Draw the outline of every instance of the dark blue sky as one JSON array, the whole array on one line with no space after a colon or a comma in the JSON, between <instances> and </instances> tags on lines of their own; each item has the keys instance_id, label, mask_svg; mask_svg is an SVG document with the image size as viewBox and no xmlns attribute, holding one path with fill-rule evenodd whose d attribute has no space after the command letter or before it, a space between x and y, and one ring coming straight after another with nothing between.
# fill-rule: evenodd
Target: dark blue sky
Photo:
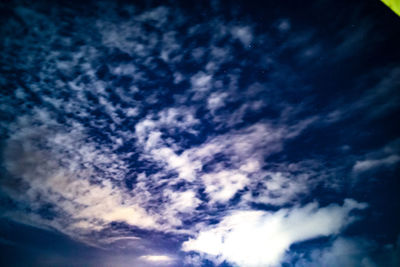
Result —
<instances>
[{"instance_id":1,"label":"dark blue sky","mask_svg":"<svg viewBox=\"0 0 400 267\"><path fill-rule=\"evenodd\" d=\"M400 18L380 1L266 1L262 4L255 1L53 1L8 1L0 5L0 266L297 266L400 266L400 184L399 180L400 146L399 112L400 108Z\"/></svg>"}]
</instances>

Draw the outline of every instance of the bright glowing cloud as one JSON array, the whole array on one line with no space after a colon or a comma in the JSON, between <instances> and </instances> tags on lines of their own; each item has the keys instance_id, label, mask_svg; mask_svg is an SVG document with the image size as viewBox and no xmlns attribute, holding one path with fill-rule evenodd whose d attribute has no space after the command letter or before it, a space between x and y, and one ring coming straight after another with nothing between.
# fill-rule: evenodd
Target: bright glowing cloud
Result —
<instances>
[{"instance_id":1,"label":"bright glowing cloud","mask_svg":"<svg viewBox=\"0 0 400 267\"><path fill-rule=\"evenodd\" d=\"M292 244L321 236L327 236L340 233L339 231L357 218L349 213L354 210L366 208L366 204L356 202L350 199L345 199L343 206L335 205L330 205L326 207L320 207L315 202L302 207L297 207L290 209L282 209L276 212L237 210L224 217L222 221L216 225L207 227L201 230L198 236L183 243L182 248L183 251L195 251L208 258L218 263L225 261L241 266L274 266L280 263L281 259Z\"/></svg>"},{"instance_id":2,"label":"bright glowing cloud","mask_svg":"<svg viewBox=\"0 0 400 267\"><path fill-rule=\"evenodd\" d=\"M163 262L170 262L174 259L169 256L165 255L144 255L139 258L145 261L154 262L162 263Z\"/></svg>"}]
</instances>

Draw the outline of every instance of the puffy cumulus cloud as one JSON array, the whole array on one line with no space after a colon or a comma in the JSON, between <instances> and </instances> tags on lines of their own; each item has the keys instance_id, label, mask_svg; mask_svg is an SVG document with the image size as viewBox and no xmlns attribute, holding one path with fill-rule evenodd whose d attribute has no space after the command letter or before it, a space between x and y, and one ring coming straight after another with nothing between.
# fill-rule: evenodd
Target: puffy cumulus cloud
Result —
<instances>
[{"instance_id":1,"label":"puffy cumulus cloud","mask_svg":"<svg viewBox=\"0 0 400 267\"><path fill-rule=\"evenodd\" d=\"M210 226L202 229L196 237L183 243L182 248L183 251L195 251L207 258L211 259L217 263L225 261L241 266L275 266L280 263L285 253L292 244L318 237L338 234L344 227L353 222L357 218L350 213L354 210L364 209L367 205L347 198L342 206L334 204L324 207L319 207L317 203L311 203L302 207L296 207L289 209L282 209L276 212L259 211L251 210L240 210L234 211L225 217L216 225Z\"/></svg>"}]
</instances>

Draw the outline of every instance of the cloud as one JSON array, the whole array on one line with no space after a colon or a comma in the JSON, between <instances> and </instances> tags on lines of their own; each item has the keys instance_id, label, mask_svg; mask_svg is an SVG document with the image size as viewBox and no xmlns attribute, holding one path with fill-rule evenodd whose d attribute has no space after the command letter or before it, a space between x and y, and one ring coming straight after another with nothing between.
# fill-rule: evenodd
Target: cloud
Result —
<instances>
[{"instance_id":1,"label":"cloud","mask_svg":"<svg viewBox=\"0 0 400 267\"><path fill-rule=\"evenodd\" d=\"M358 173L364 172L373 169L381 167L389 167L399 162L400 160L400 156L398 155L391 155L384 158L378 159L369 159L367 160L357 161L353 167L353 172Z\"/></svg>"},{"instance_id":2,"label":"cloud","mask_svg":"<svg viewBox=\"0 0 400 267\"><path fill-rule=\"evenodd\" d=\"M146 261L155 262L161 262L170 261L174 260L170 257L166 255L145 255L140 257L140 259L142 259Z\"/></svg>"},{"instance_id":3,"label":"cloud","mask_svg":"<svg viewBox=\"0 0 400 267\"><path fill-rule=\"evenodd\" d=\"M168 265L174 264L175 260L173 257L166 255L144 255L139 257L139 261L144 262L146 262L146 265L153 266L160 266L165 265L170 266Z\"/></svg>"},{"instance_id":4,"label":"cloud","mask_svg":"<svg viewBox=\"0 0 400 267\"><path fill-rule=\"evenodd\" d=\"M215 202L225 202L232 198L238 190L243 189L249 181L248 177L244 173L232 171L228 171L224 170L216 173L212 173L203 175L202 179L206 187L205 192L210 196L212 205L214 201Z\"/></svg>"},{"instance_id":5,"label":"cloud","mask_svg":"<svg viewBox=\"0 0 400 267\"><path fill-rule=\"evenodd\" d=\"M341 266L364 267L376 267L378 266L369 256L371 249L373 249L373 244L367 240L346 238L338 237L340 238L335 239L331 246L324 248L320 248L308 251L309 255L309 259L302 259L298 260L294 266L298 267L307 266L313 267L320 266L324 266L337 267Z\"/></svg>"},{"instance_id":6,"label":"cloud","mask_svg":"<svg viewBox=\"0 0 400 267\"><path fill-rule=\"evenodd\" d=\"M138 240L140 240L140 238L135 236L115 236L113 237L107 238L103 238L102 241L104 243L109 244L121 241Z\"/></svg>"},{"instance_id":7,"label":"cloud","mask_svg":"<svg viewBox=\"0 0 400 267\"><path fill-rule=\"evenodd\" d=\"M213 156L218 153L223 153L229 155L232 161L241 162L243 163L249 159L259 160L260 157L275 153L281 150L284 137L287 130L285 127L279 128L275 128L267 123L260 122L238 130L233 130L227 133L211 138L200 147L193 149L194 158L195 157L206 159Z\"/></svg>"},{"instance_id":8,"label":"cloud","mask_svg":"<svg viewBox=\"0 0 400 267\"><path fill-rule=\"evenodd\" d=\"M212 76L207 74L203 72L198 72L200 73L196 73L191 79L190 78L193 90L198 91L206 91L210 89L211 87Z\"/></svg>"},{"instance_id":9,"label":"cloud","mask_svg":"<svg viewBox=\"0 0 400 267\"><path fill-rule=\"evenodd\" d=\"M279 31L283 33L285 33L289 31L291 27L291 24L289 19L281 19L277 24L276 26Z\"/></svg>"},{"instance_id":10,"label":"cloud","mask_svg":"<svg viewBox=\"0 0 400 267\"><path fill-rule=\"evenodd\" d=\"M211 199L211 204L216 202L224 203L230 200L238 191L243 190L247 185L252 190L258 191L257 184L264 183L267 191L259 194L258 202L265 202L269 201L277 204L282 204L301 191L306 191L307 185L301 184L308 181L308 175L297 175L296 180L290 174L287 178L278 173L261 172L265 157L281 151L285 139L296 137L310 122L309 120L300 122L292 126L273 126L266 123L257 123L241 129L231 131L208 139L200 145L178 152L179 147L169 144L162 137L160 130L163 127L171 128L175 127L188 132L199 123L184 109L175 108L168 111L163 110L159 112L158 119L144 119L136 125L136 134L147 155L143 155L144 158L154 161L165 169L157 174L161 175L171 169L178 173L177 179L170 179L169 184L177 183L181 179L194 184L190 185L191 190L197 190L201 187L200 180L205 188L205 192ZM176 121L175 116L182 113L186 114L180 121ZM146 184L151 187L155 180L147 180ZM265 179L266 176L273 177L273 179ZM256 201L250 197L248 200ZM205 173L204 167L208 169Z\"/></svg>"},{"instance_id":11,"label":"cloud","mask_svg":"<svg viewBox=\"0 0 400 267\"><path fill-rule=\"evenodd\" d=\"M41 218L36 215L30 214L36 221L36 225L48 225L75 238L92 243L85 235L93 231L98 231L107 227L109 223L117 221L144 228L151 229L158 226L156 217L148 213L135 199L130 197L128 193L112 183L109 179L101 178L105 175L112 175L117 179L119 173L124 176L122 160L118 168L114 164L122 157L114 154L105 147L100 150L95 148L92 143L86 141L83 135L76 129L66 134L60 125L55 124L22 130L9 139L4 153L6 170L12 178L20 181L10 184L3 184L3 190L17 201L29 206L33 212L38 212L43 205L50 203L55 216L51 219ZM21 216L18 210L5 212L6 217L17 218ZM25 194L20 194L20 190L25 190ZM85 165L88 161L91 165Z\"/></svg>"},{"instance_id":12,"label":"cloud","mask_svg":"<svg viewBox=\"0 0 400 267\"><path fill-rule=\"evenodd\" d=\"M263 179L258 179L257 182L248 187L252 190L243 196L244 200L258 203L274 205L282 205L290 203L297 199L302 194L307 194L309 190L313 188L313 183L310 174L304 173L297 175L295 175L289 172L282 172L278 171L274 172L264 171L258 175L262 175ZM286 166L287 170L292 166Z\"/></svg>"},{"instance_id":13,"label":"cloud","mask_svg":"<svg viewBox=\"0 0 400 267\"><path fill-rule=\"evenodd\" d=\"M208 98L207 102L207 106L211 111L215 111L215 110L224 106L225 105L224 101L226 97L227 99L228 94L224 93L212 93L210 97Z\"/></svg>"},{"instance_id":14,"label":"cloud","mask_svg":"<svg viewBox=\"0 0 400 267\"><path fill-rule=\"evenodd\" d=\"M195 209L203 202L200 199L196 197L196 193L192 190L187 190L182 192L174 191L168 188L163 191L163 195L166 199L162 205L164 207L160 212L162 219L168 222L168 228L177 226L186 228L183 224L181 218L187 219L192 217L194 212L196 213Z\"/></svg>"},{"instance_id":15,"label":"cloud","mask_svg":"<svg viewBox=\"0 0 400 267\"><path fill-rule=\"evenodd\" d=\"M244 47L248 47L251 43L253 39L253 34L252 36L251 28L248 26L240 26L242 27L236 26L231 29L231 33L233 37L238 39L242 43Z\"/></svg>"},{"instance_id":16,"label":"cloud","mask_svg":"<svg viewBox=\"0 0 400 267\"><path fill-rule=\"evenodd\" d=\"M305 246L298 251L291 251L286 257L285 262L292 262L292 266L299 267L314 267L321 266L338 267L342 266L363 267L394 266L398 266L400 262L400 237L393 243L391 243L381 246L375 241L369 238L353 236L351 237L338 236L338 237L321 246L316 247L312 245L309 247Z\"/></svg>"},{"instance_id":17,"label":"cloud","mask_svg":"<svg viewBox=\"0 0 400 267\"><path fill-rule=\"evenodd\" d=\"M375 241L367 238L353 237L340 237L340 236L328 245L316 248L310 248L301 252L295 252L288 255L287 260L291 261L295 267L312 266L310 267L323 266L336 267L343 266L366 267L389 266L398 266L400 262L400 240L399 236L395 242L383 245L385 246L381 246Z\"/></svg>"},{"instance_id":18,"label":"cloud","mask_svg":"<svg viewBox=\"0 0 400 267\"><path fill-rule=\"evenodd\" d=\"M366 204L360 203L350 199L345 199L343 206L334 204L324 207L319 207L317 203L311 203L301 207L296 207L289 209L282 209L276 212L256 211L241 210L233 211L222 219L217 225L210 226L202 229L196 237L183 243L182 248L183 251L196 251L205 257L214 260L217 264L226 261L241 266L274 266L280 263L285 253L292 244L322 236L328 236L338 234L345 227L357 218L351 214L352 211L366 208Z\"/></svg>"},{"instance_id":19,"label":"cloud","mask_svg":"<svg viewBox=\"0 0 400 267\"><path fill-rule=\"evenodd\" d=\"M334 105L339 105L340 109L335 109L326 116L328 124L351 118L358 114L366 114L362 117L362 121L370 121L381 117L398 109L400 101L400 98L397 89L400 84L400 68L397 67L393 68L383 68L377 69L368 74L368 78L372 76L377 77L378 82L371 87L367 87L361 95L357 95L350 103L347 98ZM359 78L359 83L361 84L365 83L366 77Z\"/></svg>"},{"instance_id":20,"label":"cloud","mask_svg":"<svg viewBox=\"0 0 400 267\"><path fill-rule=\"evenodd\" d=\"M319 64L321 53L331 43L336 44L337 34L318 43L321 32L296 23L296 18L286 18L273 22L272 28L255 27L252 23L237 22L236 15L215 14L202 19L202 13L174 7L147 8L101 2L94 4L90 17L71 6L67 9L54 8L48 13L39 4L14 8L10 19L5 19L4 27L7 37L0 58L7 70L0 83L10 82L4 88L16 88L2 92L0 109L5 119L0 121L1 145L3 156L0 193L15 202L17 208L1 210L2 216L35 226L59 231L73 238L94 246L139 249L142 256L140 264L158 264L171 255L158 255L153 248L166 236L173 233L176 240L182 240L182 234L198 237L185 242L184 249L207 253L216 261L227 260L238 264L249 263L279 262L291 244L316 237L336 234L354 218L350 211L363 207L349 200L343 206L333 205L320 208L317 204L297 205L320 183L332 185L339 174L324 157L314 150L320 140L309 146L307 139L314 139L313 128L350 118L361 111L365 111L365 118L377 118L398 108L397 86L400 69L394 68L378 72L384 78L354 102L332 100L333 106L320 110L319 93L307 77L319 77L319 69L309 73L306 65L300 71L286 61L293 57L298 59L313 58ZM359 173L381 167L393 166L399 162L399 151L393 150L385 153L358 158L352 157L349 165L355 162L353 172ZM331 53L344 53L337 61L354 52L371 28L354 33L345 30L339 34L341 45ZM257 204L273 205L277 212L250 210ZM202 258L195 255L187 258L188 264L200 264ZM265 254L260 247L265 245L272 252Z\"/></svg>"}]
</instances>

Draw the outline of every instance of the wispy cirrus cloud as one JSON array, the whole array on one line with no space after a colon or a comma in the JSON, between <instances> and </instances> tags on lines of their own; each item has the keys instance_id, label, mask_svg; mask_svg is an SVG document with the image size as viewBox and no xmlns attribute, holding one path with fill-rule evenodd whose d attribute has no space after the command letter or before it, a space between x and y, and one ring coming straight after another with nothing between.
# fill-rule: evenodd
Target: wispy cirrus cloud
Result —
<instances>
[{"instance_id":1,"label":"wispy cirrus cloud","mask_svg":"<svg viewBox=\"0 0 400 267\"><path fill-rule=\"evenodd\" d=\"M372 169L379 167L391 166L399 162L400 161L400 157L397 155L391 155L389 156L384 158L378 159L369 159L361 161L357 161L353 167L353 171L357 173L363 172Z\"/></svg>"}]
</instances>

